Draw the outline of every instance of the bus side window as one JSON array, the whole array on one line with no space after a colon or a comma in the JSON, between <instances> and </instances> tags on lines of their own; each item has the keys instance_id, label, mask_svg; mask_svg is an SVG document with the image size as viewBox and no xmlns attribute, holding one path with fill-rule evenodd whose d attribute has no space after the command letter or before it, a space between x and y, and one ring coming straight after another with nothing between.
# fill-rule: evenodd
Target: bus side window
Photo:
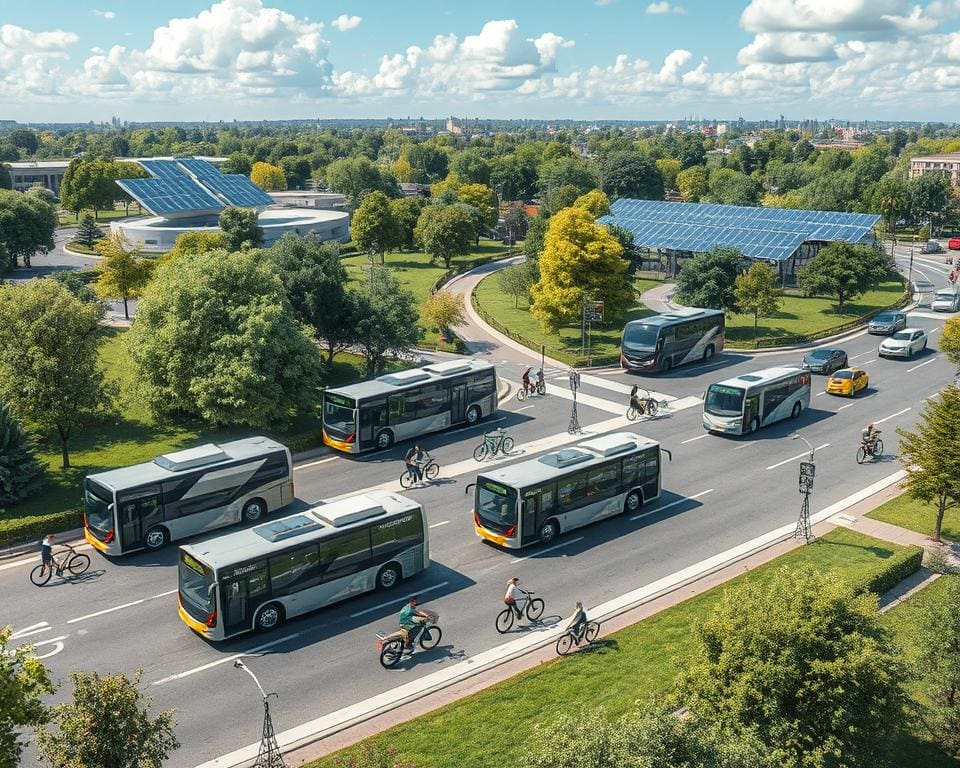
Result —
<instances>
[{"instance_id":1,"label":"bus side window","mask_svg":"<svg viewBox=\"0 0 960 768\"><path fill-rule=\"evenodd\" d=\"M541 512L545 514L548 513L553 512L556 506L556 499L555 486L551 484L551 485L541 487L540 494Z\"/></svg>"},{"instance_id":2,"label":"bus side window","mask_svg":"<svg viewBox=\"0 0 960 768\"><path fill-rule=\"evenodd\" d=\"M290 552L271 558L269 562L272 592L276 595L289 594L315 585L320 582L320 572L317 548L314 546Z\"/></svg>"},{"instance_id":3,"label":"bus side window","mask_svg":"<svg viewBox=\"0 0 960 768\"><path fill-rule=\"evenodd\" d=\"M495 379L493 371L471 375L468 380L469 398L472 401L476 401L494 393L495 389Z\"/></svg>"},{"instance_id":4,"label":"bus side window","mask_svg":"<svg viewBox=\"0 0 960 768\"><path fill-rule=\"evenodd\" d=\"M420 515L417 513L401 518L399 522L391 521L375 526L371 529L372 551L373 561L380 563L410 547L423 542L423 528Z\"/></svg>"},{"instance_id":5,"label":"bus side window","mask_svg":"<svg viewBox=\"0 0 960 768\"><path fill-rule=\"evenodd\" d=\"M635 455L624 458L623 463L622 482L625 487L629 487L638 483L640 478L642 463L642 459L640 455Z\"/></svg>"},{"instance_id":6,"label":"bus side window","mask_svg":"<svg viewBox=\"0 0 960 768\"><path fill-rule=\"evenodd\" d=\"M290 475L286 452L278 452L268 456L263 464L254 475L253 482L258 485L287 478Z\"/></svg>"},{"instance_id":7,"label":"bus side window","mask_svg":"<svg viewBox=\"0 0 960 768\"><path fill-rule=\"evenodd\" d=\"M587 479L587 496L595 496L606 497L614 494L619 483L619 471L616 465L607 465L596 469L590 472Z\"/></svg>"},{"instance_id":8,"label":"bus side window","mask_svg":"<svg viewBox=\"0 0 960 768\"><path fill-rule=\"evenodd\" d=\"M388 401L389 405L389 414L391 423L401 423L410 419L411 415L408 410L407 406L406 397L402 394L390 396Z\"/></svg>"},{"instance_id":9,"label":"bus side window","mask_svg":"<svg viewBox=\"0 0 960 768\"><path fill-rule=\"evenodd\" d=\"M566 508L576 507L586 494L586 473L579 473L570 477L563 479L558 482L558 491L560 506Z\"/></svg>"},{"instance_id":10,"label":"bus side window","mask_svg":"<svg viewBox=\"0 0 960 768\"><path fill-rule=\"evenodd\" d=\"M370 559L370 536L369 529L364 528L338 536L320 543L319 548L323 581L328 581L353 574L368 566Z\"/></svg>"}]
</instances>

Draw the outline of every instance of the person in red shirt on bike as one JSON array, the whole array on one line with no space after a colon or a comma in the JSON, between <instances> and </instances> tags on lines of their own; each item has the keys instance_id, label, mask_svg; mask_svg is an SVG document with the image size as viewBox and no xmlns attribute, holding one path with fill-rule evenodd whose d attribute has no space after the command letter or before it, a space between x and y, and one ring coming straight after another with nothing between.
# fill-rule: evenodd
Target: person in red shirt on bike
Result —
<instances>
[{"instance_id":1,"label":"person in red shirt on bike","mask_svg":"<svg viewBox=\"0 0 960 768\"><path fill-rule=\"evenodd\" d=\"M532 367L528 367L524 373L522 377L522 383L525 393L529 393L533 391L533 387L531 383L530 376L531 370L532 372Z\"/></svg>"}]
</instances>

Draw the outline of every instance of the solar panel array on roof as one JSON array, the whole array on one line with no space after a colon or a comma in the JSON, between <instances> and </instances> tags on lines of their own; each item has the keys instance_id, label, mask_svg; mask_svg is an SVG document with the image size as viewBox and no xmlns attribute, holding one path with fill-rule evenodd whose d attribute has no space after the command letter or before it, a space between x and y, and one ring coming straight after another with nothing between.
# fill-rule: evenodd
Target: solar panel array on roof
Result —
<instances>
[{"instance_id":1,"label":"solar panel array on roof","mask_svg":"<svg viewBox=\"0 0 960 768\"><path fill-rule=\"evenodd\" d=\"M600 223L612 223L631 231L638 246L700 252L716 246L734 246L748 257L782 260L788 259L802 242L809 241L837 241L858 242L864 239L880 219L878 215L851 213L658 201L648 200L619 199L612 204L610 214L600 219Z\"/></svg>"},{"instance_id":2,"label":"solar panel array on roof","mask_svg":"<svg viewBox=\"0 0 960 768\"><path fill-rule=\"evenodd\" d=\"M220 210L225 206L184 174L176 175L167 173L165 178L133 179L118 180L117 184L127 192L150 212L156 215L197 211Z\"/></svg>"},{"instance_id":3,"label":"solar panel array on roof","mask_svg":"<svg viewBox=\"0 0 960 768\"><path fill-rule=\"evenodd\" d=\"M271 205L274 201L248 178L240 174L223 174L207 161L194 158L181 158L176 161L198 179L201 184L226 201L229 205L243 207L255 207L267 205Z\"/></svg>"}]
</instances>

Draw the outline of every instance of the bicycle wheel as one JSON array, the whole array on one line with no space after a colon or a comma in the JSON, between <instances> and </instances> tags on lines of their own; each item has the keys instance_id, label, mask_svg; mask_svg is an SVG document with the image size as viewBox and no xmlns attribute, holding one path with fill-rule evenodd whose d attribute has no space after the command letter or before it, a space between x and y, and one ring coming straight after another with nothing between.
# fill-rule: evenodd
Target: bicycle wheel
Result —
<instances>
[{"instance_id":1,"label":"bicycle wheel","mask_svg":"<svg viewBox=\"0 0 960 768\"><path fill-rule=\"evenodd\" d=\"M866 451L863 446L858 448L856 456L856 460L858 464L862 464L866 457Z\"/></svg>"},{"instance_id":2,"label":"bicycle wheel","mask_svg":"<svg viewBox=\"0 0 960 768\"><path fill-rule=\"evenodd\" d=\"M37 586L43 586L49 581L52 575L52 568L46 568L45 570L42 564L34 567L30 573L30 579L33 584Z\"/></svg>"},{"instance_id":3,"label":"bicycle wheel","mask_svg":"<svg viewBox=\"0 0 960 768\"><path fill-rule=\"evenodd\" d=\"M484 442L474 450L473 455L474 459L479 462L483 461L487 457L488 451L487 443Z\"/></svg>"},{"instance_id":4,"label":"bicycle wheel","mask_svg":"<svg viewBox=\"0 0 960 768\"><path fill-rule=\"evenodd\" d=\"M517 392L516 396L518 401L522 402L526 399L527 393L525 388L521 387Z\"/></svg>"},{"instance_id":5,"label":"bicycle wheel","mask_svg":"<svg viewBox=\"0 0 960 768\"><path fill-rule=\"evenodd\" d=\"M73 576L78 576L84 573L89 568L91 561L89 556L84 553L77 553L72 556L68 563L67 568Z\"/></svg>"},{"instance_id":6,"label":"bicycle wheel","mask_svg":"<svg viewBox=\"0 0 960 768\"><path fill-rule=\"evenodd\" d=\"M874 458L878 458L882 457L883 453L883 443L881 439L877 438L874 445L873 454Z\"/></svg>"},{"instance_id":7,"label":"bicycle wheel","mask_svg":"<svg viewBox=\"0 0 960 768\"><path fill-rule=\"evenodd\" d=\"M442 634L441 629L437 626L432 626L430 627L425 627L419 638L419 644L423 649L428 650L434 648L440 641Z\"/></svg>"},{"instance_id":8,"label":"bicycle wheel","mask_svg":"<svg viewBox=\"0 0 960 768\"><path fill-rule=\"evenodd\" d=\"M546 394L546 384L542 381L538 381L536 388L537 394L542 396Z\"/></svg>"},{"instance_id":9,"label":"bicycle wheel","mask_svg":"<svg viewBox=\"0 0 960 768\"><path fill-rule=\"evenodd\" d=\"M531 622L536 621L541 617L545 608L545 604L543 600L539 598L534 598L529 601L526 610L526 616Z\"/></svg>"},{"instance_id":10,"label":"bicycle wheel","mask_svg":"<svg viewBox=\"0 0 960 768\"><path fill-rule=\"evenodd\" d=\"M575 640L572 634L568 632L561 636L556 643L556 649L559 656L567 655L575 645Z\"/></svg>"},{"instance_id":11,"label":"bicycle wheel","mask_svg":"<svg viewBox=\"0 0 960 768\"><path fill-rule=\"evenodd\" d=\"M498 633L503 634L507 632L512 628L514 621L514 612L512 608L507 607L497 615L495 623L496 629Z\"/></svg>"},{"instance_id":12,"label":"bicycle wheel","mask_svg":"<svg viewBox=\"0 0 960 768\"><path fill-rule=\"evenodd\" d=\"M514 442L513 438L509 437L504 437L501 445L501 449L502 453L506 454L511 452L514 447Z\"/></svg>"},{"instance_id":13,"label":"bicycle wheel","mask_svg":"<svg viewBox=\"0 0 960 768\"><path fill-rule=\"evenodd\" d=\"M438 464L434 463L430 463L426 468L424 473L425 477L429 480L434 480L438 476L440 469Z\"/></svg>"},{"instance_id":14,"label":"bicycle wheel","mask_svg":"<svg viewBox=\"0 0 960 768\"><path fill-rule=\"evenodd\" d=\"M403 651L403 642L400 640L394 640L383 644L380 654L380 663L385 668L392 668L398 663L402 657Z\"/></svg>"},{"instance_id":15,"label":"bicycle wheel","mask_svg":"<svg viewBox=\"0 0 960 768\"><path fill-rule=\"evenodd\" d=\"M587 625L585 632L585 637L588 643L592 643L597 637L599 635L600 627L599 623L590 620Z\"/></svg>"},{"instance_id":16,"label":"bicycle wheel","mask_svg":"<svg viewBox=\"0 0 960 768\"><path fill-rule=\"evenodd\" d=\"M658 405L656 401L649 399L646 404L646 412L648 416L653 417L657 415L658 409Z\"/></svg>"},{"instance_id":17,"label":"bicycle wheel","mask_svg":"<svg viewBox=\"0 0 960 768\"><path fill-rule=\"evenodd\" d=\"M400 477L400 483L403 489L407 489L411 488L415 482L413 473L409 470L405 470Z\"/></svg>"},{"instance_id":18,"label":"bicycle wheel","mask_svg":"<svg viewBox=\"0 0 960 768\"><path fill-rule=\"evenodd\" d=\"M631 405L626 412L626 417L629 421L633 421L637 419L639 415L638 411Z\"/></svg>"}]
</instances>

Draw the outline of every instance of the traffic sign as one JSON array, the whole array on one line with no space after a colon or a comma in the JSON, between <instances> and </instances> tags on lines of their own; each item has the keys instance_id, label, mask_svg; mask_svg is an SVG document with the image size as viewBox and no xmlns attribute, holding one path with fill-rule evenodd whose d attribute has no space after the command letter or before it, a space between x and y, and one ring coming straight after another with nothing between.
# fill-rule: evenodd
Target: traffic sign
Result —
<instances>
[{"instance_id":1,"label":"traffic sign","mask_svg":"<svg viewBox=\"0 0 960 768\"><path fill-rule=\"evenodd\" d=\"M591 323L595 322L599 323L603 323L604 307L604 302L600 301L585 301L583 306L584 320Z\"/></svg>"}]
</instances>

